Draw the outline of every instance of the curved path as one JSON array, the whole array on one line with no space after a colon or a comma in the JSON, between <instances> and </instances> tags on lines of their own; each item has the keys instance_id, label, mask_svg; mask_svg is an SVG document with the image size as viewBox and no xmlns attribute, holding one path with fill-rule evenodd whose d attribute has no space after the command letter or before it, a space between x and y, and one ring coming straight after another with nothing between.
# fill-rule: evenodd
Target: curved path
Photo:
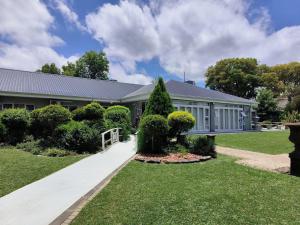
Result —
<instances>
[{"instance_id":1,"label":"curved path","mask_svg":"<svg viewBox=\"0 0 300 225\"><path fill-rule=\"evenodd\" d=\"M136 151L135 147L136 145L135 137L133 135L128 142L116 143L107 150L88 157L80 161L50 175L40 180L30 184L7 195L0 198L0 225L47 225L55 221L60 217L75 204L108 179L117 170L129 161L135 155ZM59 222L54 222L55 223L59 224Z\"/></svg>"},{"instance_id":2,"label":"curved path","mask_svg":"<svg viewBox=\"0 0 300 225\"><path fill-rule=\"evenodd\" d=\"M262 153L236 149L225 147L217 146L217 149L216 147L218 153L239 158L238 162L237 163L264 170L276 172L285 171L289 168L290 164L290 160L287 154L273 155Z\"/></svg>"}]
</instances>

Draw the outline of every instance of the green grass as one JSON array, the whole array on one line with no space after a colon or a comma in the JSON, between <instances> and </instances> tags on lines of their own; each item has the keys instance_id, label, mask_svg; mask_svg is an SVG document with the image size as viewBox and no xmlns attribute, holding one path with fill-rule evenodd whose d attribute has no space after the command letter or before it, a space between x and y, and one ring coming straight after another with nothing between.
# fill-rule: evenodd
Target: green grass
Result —
<instances>
[{"instance_id":1,"label":"green grass","mask_svg":"<svg viewBox=\"0 0 300 225\"><path fill-rule=\"evenodd\" d=\"M216 140L216 144L221 146L234 148L259 152L271 154L279 154L288 153L292 152L293 148L293 144L288 140L289 131L283 131L279 132L252 132L233 134L223 134L217 135Z\"/></svg>"},{"instance_id":2,"label":"green grass","mask_svg":"<svg viewBox=\"0 0 300 225\"><path fill-rule=\"evenodd\" d=\"M83 158L85 156L70 156L59 158L55 158L39 156L32 155L31 153L26 152L12 148L0 148L0 197L5 195L32 182L40 179L50 174L71 164Z\"/></svg>"},{"instance_id":3,"label":"green grass","mask_svg":"<svg viewBox=\"0 0 300 225\"><path fill-rule=\"evenodd\" d=\"M181 224L208 224L212 225L251 224L299 224L300 212L300 206L299 202L300 196L300 178L257 170L236 164L232 158L221 156L217 159L198 164L172 165L163 165L145 164L134 161L128 165L82 210L77 218L73 221L72 225L125 224L131 225L140 224L170 224L174 225Z\"/></svg>"}]
</instances>

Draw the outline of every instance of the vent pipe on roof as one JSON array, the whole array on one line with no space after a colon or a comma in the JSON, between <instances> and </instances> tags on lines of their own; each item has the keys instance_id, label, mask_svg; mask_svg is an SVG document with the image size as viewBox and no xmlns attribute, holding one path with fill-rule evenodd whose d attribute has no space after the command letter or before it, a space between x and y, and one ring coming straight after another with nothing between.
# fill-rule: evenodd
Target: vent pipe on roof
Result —
<instances>
[{"instance_id":1,"label":"vent pipe on roof","mask_svg":"<svg viewBox=\"0 0 300 225\"><path fill-rule=\"evenodd\" d=\"M190 84L195 86L196 84L196 82L191 80L188 80L183 83L185 83Z\"/></svg>"}]
</instances>

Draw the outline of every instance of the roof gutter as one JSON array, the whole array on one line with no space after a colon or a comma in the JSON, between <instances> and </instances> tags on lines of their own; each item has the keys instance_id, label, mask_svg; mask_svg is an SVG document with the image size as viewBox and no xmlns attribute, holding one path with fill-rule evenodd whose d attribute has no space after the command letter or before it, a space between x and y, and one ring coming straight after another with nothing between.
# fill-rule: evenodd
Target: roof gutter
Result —
<instances>
[{"instance_id":1,"label":"roof gutter","mask_svg":"<svg viewBox=\"0 0 300 225\"><path fill-rule=\"evenodd\" d=\"M255 102L251 102L249 99L248 102L238 101L232 101L228 100L228 101L218 99L206 98L197 98L193 96L188 96L174 95L170 94L170 96L172 99L181 100L186 100L204 102L213 102L226 104L230 103L231 104L239 104L252 106L253 105L257 105L257 103ZM149 98L150 94L142 94L132 97L130 97L121 99L121 102L128 102L141 101L145 101Z\"/></svg>"},{"instance_id":2,"label":"roof gutter","mask_svg":"<svg viewBox=\"0 0 300 225\"><path fill-rule=\"evenodd\" d=\"M10 92L0 91L0 96L20 97L36 98L49 99L58 99L65 100L84 101L96 101L108 103L118 103L121 101L109 99L89 98L87 97L69 96L57 95L37 94L35 93L26 93L14 92Z\"/></svg>"}]
</instances>

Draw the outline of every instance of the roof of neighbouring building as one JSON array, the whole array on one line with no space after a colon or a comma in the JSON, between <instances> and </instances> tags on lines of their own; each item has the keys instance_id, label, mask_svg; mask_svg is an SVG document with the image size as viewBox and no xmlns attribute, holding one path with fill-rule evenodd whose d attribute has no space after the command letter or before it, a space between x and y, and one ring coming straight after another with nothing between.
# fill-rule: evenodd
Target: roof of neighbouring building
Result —
<instances>
[{"instance_id":1,"label":"roof of neighbouring building","mask_svg":"<svg viewBox=\"0 0 300 225\"><path fill-rule=\"evenodd\" d=\"M105 80L97 80L84 78L65 76L61 75L47 74L39 72L32 72L0 68L0 94L4 95L7 94L20 96L27 95L40 97L57 98L67 97L70 99L109 101L123 101L146 100L154 88L155 84L143 85L134 84ZM195 99L211 101L234 102L249 104L254 103L253 101L246 99L196 86L194 85L172 80L166 81L166 87L172 98L178 98Z\"/></svg>"},{"instance_id":2,"label":"roof of neighbouring building","mask_svg":"<svg viewBox=\"0 0 300 225\"><path fill-rule=\"evenodd\" d=\"M199 87L194 85L173 80L168 80L165 84L168 91L171 96L176 98L184 98L199 99L214 101L218 100L224 102L231 102L250 103L254 103L254 101L239 97L227 94L221 92ZM125 96L123 99L130 99L139 97L143 96L147 96L151 93L154 88L155 84L151 84L146 86L145 86Z\"/></svg>"}]
</instances>

